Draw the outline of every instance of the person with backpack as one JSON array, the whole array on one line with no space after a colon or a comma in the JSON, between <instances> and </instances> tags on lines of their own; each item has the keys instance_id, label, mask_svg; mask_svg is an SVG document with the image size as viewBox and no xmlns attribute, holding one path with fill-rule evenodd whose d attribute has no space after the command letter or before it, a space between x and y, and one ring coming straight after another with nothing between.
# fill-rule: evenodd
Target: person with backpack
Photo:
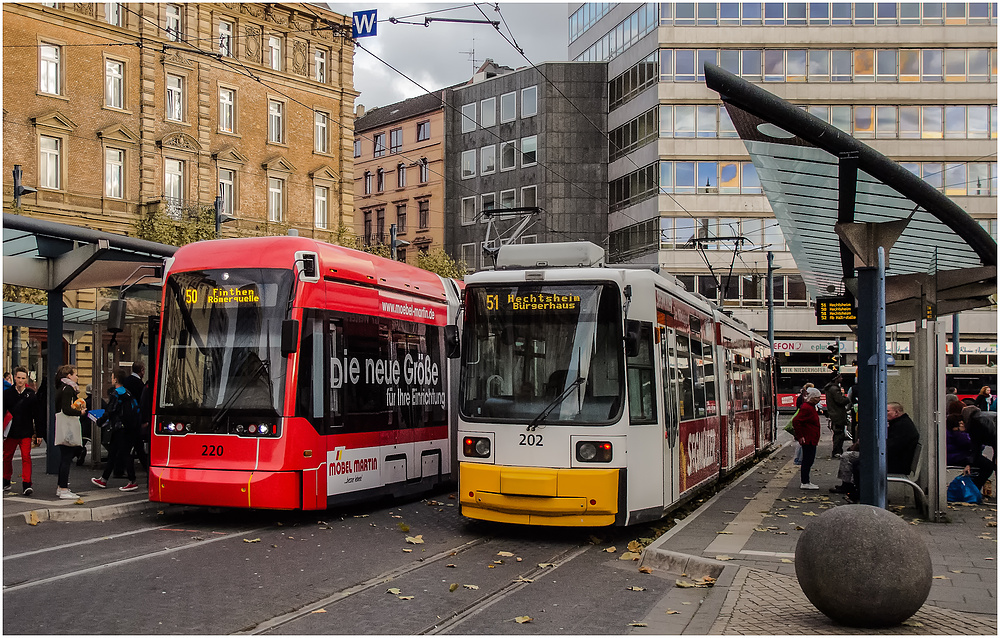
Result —
<instances>
[{"instance_id":1,"label":"person with backpack","mask_svg":"<svg viewBox=\"0 0 1000 638\"><path fill-rule=\"evenodd\" d=\"M104 415L97 422L102 427L110 429L109 458L100 478L92 478L91 482L98 487L107 489L107 483L116 467L125 471L129 482L118 490L129 493L138 489L132 451L139 436L139 408L138 399L127 390L124 383L129 374L124 368L118 368L115 373L115 389L111 395Z\"/></svg>"}]
</instances>

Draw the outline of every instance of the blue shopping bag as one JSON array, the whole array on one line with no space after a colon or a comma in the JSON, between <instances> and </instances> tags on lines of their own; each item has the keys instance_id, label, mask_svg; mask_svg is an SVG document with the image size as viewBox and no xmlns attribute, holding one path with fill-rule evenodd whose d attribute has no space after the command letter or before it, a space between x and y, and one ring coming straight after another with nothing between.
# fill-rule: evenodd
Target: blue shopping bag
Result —
<instances>
[{"instance_id":1,"label":"blue shopping bag","mask_svg":"<svg viewBox=\"0 0 1000 638\"><path fill-rule=\"evenodd\" d=\"M981 503L982 499L982 495L980 491L969 476L963 475L959 475L950 483L947 492L947 500L950 502L956 502Z\"/></svg>"}]
</instances>

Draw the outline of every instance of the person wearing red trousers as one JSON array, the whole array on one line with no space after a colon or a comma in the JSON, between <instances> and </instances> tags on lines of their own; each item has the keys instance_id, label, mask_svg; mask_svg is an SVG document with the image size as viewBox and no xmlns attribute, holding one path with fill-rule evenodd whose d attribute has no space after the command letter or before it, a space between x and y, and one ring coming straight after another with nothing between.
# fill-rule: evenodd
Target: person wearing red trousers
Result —
<instances>
[{"instance_id":1,"label":"person wearing red trousers","mask_svg":"<svg viewBox=\"0 0 1000 638\"><path fill-rule=\"evenodd\" d=\"M814 387L806 391L805 400L801 405L792 420L795 438L802 445L801 480L800 488L804 490L818 490L820 487L810 482L810 470L815 460L816 452L821 433L819 415L815 408L821 397L821 391Z\"/></svg>"},{"instance_id":2,"label":"person wearing red trousers","mask_svg":"<svg viewBox=\"0 0 1000 638\"><path fill-rule=\"evenodd\" d=\"M38 439L38 429L35 391L27 386L27 370L22 367L16 367L14 375L14 385L3 392L3 412L11 415L10 428L5 434L3 446L3 491L12 490L13 458L16 450L20 448L22 463L22 493L28 497L33 493L31 451L32 443Z\"/></svg>"}]
</instances>

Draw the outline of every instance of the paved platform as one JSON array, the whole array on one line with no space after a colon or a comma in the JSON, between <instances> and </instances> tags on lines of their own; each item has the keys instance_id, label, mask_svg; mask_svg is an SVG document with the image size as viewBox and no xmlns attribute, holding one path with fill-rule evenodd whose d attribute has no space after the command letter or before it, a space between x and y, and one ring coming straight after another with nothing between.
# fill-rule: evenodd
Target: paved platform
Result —
<instances>
[{"instance_id":1,"label":"paved platform","mask_svg":"<svg viewBox=\"0 0 1000 638\"><path fill-rule=\"evenodd\" d=\"M929 523L918 518L917 510L889 502L890 509L915 526L925 539L931 555L934 577L929 597L918 613L900 626L886 629L857 629L838 625L814 608L799 587L795 574L794 554L797 540L810 521L827 509L848 503L841 495L831 494L828 489L840 483L836 476L839 461L830 459L831 442L827 439L820 445L811 478L821 491L801 491L798 466L793 464L794 447L790 442L717 495L646 548L642 562L660 576L695 584L705 576L717 579L711 588L674 586L632 633L641 634L706 634L719 635L820 634L853 635L882 634L997 635L997 536L995 499L978 506L948 505L949 523Z\"/></svg>"},{"instance_id":2,"label":"paved platform","mask_svg":"<svg viewBox=\"0 0 1000 638\"><path fill-rule=\"evenodd\" d=\"M131 492L121 492L118 488L127 484L127 479L110 479L108 488L102 489L90 484L90 478L101 476L101 470L92 468L89 461L83 466L71 465L69 488L81 498L77 500L63 500L56 497L57 475L46 473L45 443L40 447L32 449L32 485L34 492L30 497L21 494L21 462L19 450L14 456L12 483L13 490L3 493L2 508L4 521L14 517L22 517L26 522L51 520L66 521L99 521L108 520L151 509L164 509L164 504L152 503L148 500L147 475L136 463L137 481L140 486L138 490Z\"/></svg>"}]
</instances>

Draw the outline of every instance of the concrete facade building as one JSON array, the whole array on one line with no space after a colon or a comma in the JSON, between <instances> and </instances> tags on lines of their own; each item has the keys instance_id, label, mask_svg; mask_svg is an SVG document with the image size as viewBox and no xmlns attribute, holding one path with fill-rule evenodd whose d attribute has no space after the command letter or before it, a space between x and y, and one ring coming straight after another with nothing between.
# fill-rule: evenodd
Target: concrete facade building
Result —
<instances>
[{"instance_id":1,"label":"concrete facade building","mask_svg":"<svg viewBox=\"0 0 1000 638\"><path fill-rule=\"evenodd\" d=\"M368 111L356 119L354 145L356 214L352 230L365 246L388 245L391 225L395 223L398 240L410 243L397 249L397 259L415 264L417 251L426 251L431 248L444 248L445 182L445 128L444 105L448 88Z\"/></svg>"},{"instance_id":2,"label":"concrete facade building","mask_svg":"<svg viewBox=\"0 0 1000 638\"><path fill-rule=\"evenodd\" d=\"M830 357L826 347L839 336L846 341L841 352L852 353L854 344L848 326L816 327L812 304L746 150L717 95L704 85L704 62L719 65L852 134L943 191L997 238L997 12L995 3L667 2L638 4L571 3L569 7L569 60L607 62L609 83L609 261L658 264L679 277L688 288L724 305L759 332L766 332L765 286L768 250L775 254L776 341L785 363L817 371ZM996 308L961 313L962 365L996 366ZM902 345L915 328L911 322L893 328L893 343Z\"/></svg>"},{"instance_id":3,"label":"concrete facade building","mask_svg":"<svg viewBox=\"0 0 1000 638\"><path fill-rule=\"evenodd\" d=\"M515 70L487 61L469 84L454 88L449 95L450 108L446 112L446 233L448 253L465 262L470 272L492 267L492 261L483 254L483 241L496 242L496 236L486 239L487 219L482 212L492 209L537 206L542 210L520 237L521 242L591 241L602 245L607 236L607 146L604 134L608 82L605 63L552 62ZM498 221L502 230L509 230L515 220Z\"/></svg>"}]
</instances>

